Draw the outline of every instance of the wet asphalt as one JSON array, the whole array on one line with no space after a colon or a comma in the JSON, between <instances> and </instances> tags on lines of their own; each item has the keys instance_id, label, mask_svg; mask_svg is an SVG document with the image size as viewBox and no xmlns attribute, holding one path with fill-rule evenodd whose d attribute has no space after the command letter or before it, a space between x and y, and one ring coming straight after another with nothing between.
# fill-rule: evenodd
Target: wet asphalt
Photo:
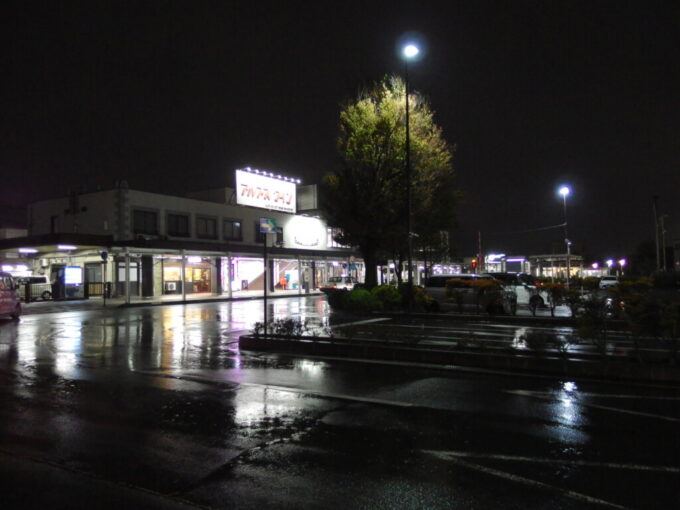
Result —
<instances>
[{"instance_id":1,"label":"wet asphalt","mask_svg":"<svg viewBox=\"0 0 680 510\"><path fill-rule=\"evenodd\" d=\"M262 301L252 301L28 314L18 322L0 319L0 508L446 508L459 509L482 508L677 508L680 501L680 389L672 387L563 379L451 367L447 369L353 360L299 358L239 351L237 339L262 317ZM342 325L349 319L331 316L323 297L293 298L270 301L272 316L307 318L312 326ZM460 332L512 339L516 326L464 324Z\"/></svg>"}]
</instances>

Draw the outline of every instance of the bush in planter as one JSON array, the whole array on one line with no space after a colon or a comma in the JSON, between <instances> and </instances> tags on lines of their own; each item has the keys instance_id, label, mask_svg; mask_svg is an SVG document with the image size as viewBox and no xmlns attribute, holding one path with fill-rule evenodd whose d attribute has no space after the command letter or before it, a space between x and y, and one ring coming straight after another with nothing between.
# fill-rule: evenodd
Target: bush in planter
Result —
<instances>
[{"instance_id":1,"label":"bush in planter","mask_svg":"<svg viewBox=\"0 0 680 510\"><path fill-rule=\"evenodd\" d=\"M438 305L435 300L426 293L423 287L414 285L412 287L412 311L438 311ZM398 291L401 297L403 309L407 309L409 304L408 293L408 283L402 283L399 287Z\"/></svg>"},{"instance_id":2,"label":"bush in planter","mask_svg":"<svg viewBox=\"0 0 680 510\"><path fill-rule=\"evenodd\" d=\"M371 290L371 294L377 298L382 305L382 309L387 310L397 310L401 308L403 303L403 299L398 289L392 286L384 285L376 286Z\"/></svg>"},{"instance_id":3,"label":"bush in planter","mask_svg":"<svg viewBox=\"0 0 680 510\"><path fill-rule=\"evenodd\" d=\"M348 290L342 289L334 289L326 291L328 298L328 302L331 308L338 310L347 309L347 298L349 294Z\"/></svg>"},{"instance_id":4,"label":"bush in planter","mask_svg":"<svg viewBox=\"0 0 680 510\"><path fill-rule=\"evenodd\" d=\"M381 304L377 297L372 294L371 292L364 289L356 289L358 290L353 290L348 293L345 303L348 310L362 312L381 310Z\"/></svg>"}]
</instances>

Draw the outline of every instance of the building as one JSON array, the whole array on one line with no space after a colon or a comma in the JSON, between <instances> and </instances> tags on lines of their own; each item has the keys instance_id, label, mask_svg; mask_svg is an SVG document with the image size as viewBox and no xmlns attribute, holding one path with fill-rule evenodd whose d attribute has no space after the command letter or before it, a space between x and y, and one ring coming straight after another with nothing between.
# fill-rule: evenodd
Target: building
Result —
<instances>
[{"instance_id":1,"label":"building","mask_svg":"<svg viewBox=\"0 0 680 510\"><path fill-rule=\"evenodd\" d=\"M333 240L333 232L319 215L315 186L298 186L290 180L276 179L269 175L238 171L244 173L236 180L241 192L253 205L242 205L236 189L224 188L195 193L182 197L129 189L124 182L114 188L31 203L28 212L28 235L0 241L0 253L16 253L32 274L45 274L52 281L54 298L87 298L100 295L134 297L199 294L232 296L236 293L263 292L265 238L267 242L268 287L271 292L295 290L301 293L316 289L331 276L350 275L361 278L363 267L354 250L339 246ZM261 219L276 227L274 234L261 233ZM285 193L276 187L285 183Z\"/></svg>"}]
</instances>

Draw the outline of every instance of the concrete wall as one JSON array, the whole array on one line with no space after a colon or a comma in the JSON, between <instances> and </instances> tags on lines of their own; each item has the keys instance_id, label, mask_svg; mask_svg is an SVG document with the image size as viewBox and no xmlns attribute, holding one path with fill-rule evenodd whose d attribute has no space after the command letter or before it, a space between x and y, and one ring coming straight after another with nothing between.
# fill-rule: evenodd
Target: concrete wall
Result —
<instances>
[{"instance_id":1,"label":"concrete wall","mask_svg":"<svg viewBox=\"0 0 680 510\"><path fill-rule=\"evenodd\" d=\"M103 235L115 235L118 217L117 204L117 197L119 190L109 190L99 192L87 193L79 195L75 204L72 199L67 197L36 202L29 205L29 235L41 235L51 233L51 223L54 216L58 216L58 233L81 233ZM77 211L73 211L73 205L77 206Z\"/></svg>"}]
</instances>

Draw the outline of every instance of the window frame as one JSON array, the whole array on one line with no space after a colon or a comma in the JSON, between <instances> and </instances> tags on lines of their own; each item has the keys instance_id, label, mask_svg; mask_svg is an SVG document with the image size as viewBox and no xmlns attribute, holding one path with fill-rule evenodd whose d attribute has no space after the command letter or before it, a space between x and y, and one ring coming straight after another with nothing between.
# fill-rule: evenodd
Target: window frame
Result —
<instances>
[{"instance_id":1,"label":"window frame","mask_svg":"<svg viewBox=\"0 0 680 510\"><path fill-rule=\"evenodd\" d=\"M165 227L166 235L170 237L179 237L184 238L191 237L191 214L182 212L172 211L166 211L166 222ZM170 220L171 216L179 218L186 218L186 233L181 232L178 230L171 232L170 229Z\"/></svg>"},{"instance_id":2,"label":"window frame","mask_svg":"<svg viewBox=\"0 0 680 510\"><path fill-rule=\"evenodd\" d=\"M204 215L196 215L195 222L195 227L196 237L202 239L210 239L214 240L218 239L218 233L217 228L218 222L218 218L214 216ZM214 227L212 235L210 234L201 234L199 227L199 221L212 222Z\"/></svg>"},{"instance_id":3,"label":"window frame","mask_svg":"<svg viewBox=\"0 0 680 510\"><path fill-rule=\"evenodd\" d=\"M160 228L159 223L160 215L157 209L142 208L134 207L132 217L132 231L133 235L159 235ZM145 215L144 226L145 228L147 226L146 215L155 215L154 227L154 231L145 230L138 230L136 225L135 216L138 212Z\"/></svg>"},{"instance_id":4,"label":"window frame","mask_svg":"<svg viewBox=\"0 0 680 510\"><path fill-rule=\"evenodd\" d=\"M225 241L243 241L243 222L241 219L231 218L223 218L222 227L222 236ZM231 229L232 233L231 237L226 235L226 228L227 224L231 224ZM238 237L233 236L235 223L238 223Z\"/></svg>"}]
</instances>

